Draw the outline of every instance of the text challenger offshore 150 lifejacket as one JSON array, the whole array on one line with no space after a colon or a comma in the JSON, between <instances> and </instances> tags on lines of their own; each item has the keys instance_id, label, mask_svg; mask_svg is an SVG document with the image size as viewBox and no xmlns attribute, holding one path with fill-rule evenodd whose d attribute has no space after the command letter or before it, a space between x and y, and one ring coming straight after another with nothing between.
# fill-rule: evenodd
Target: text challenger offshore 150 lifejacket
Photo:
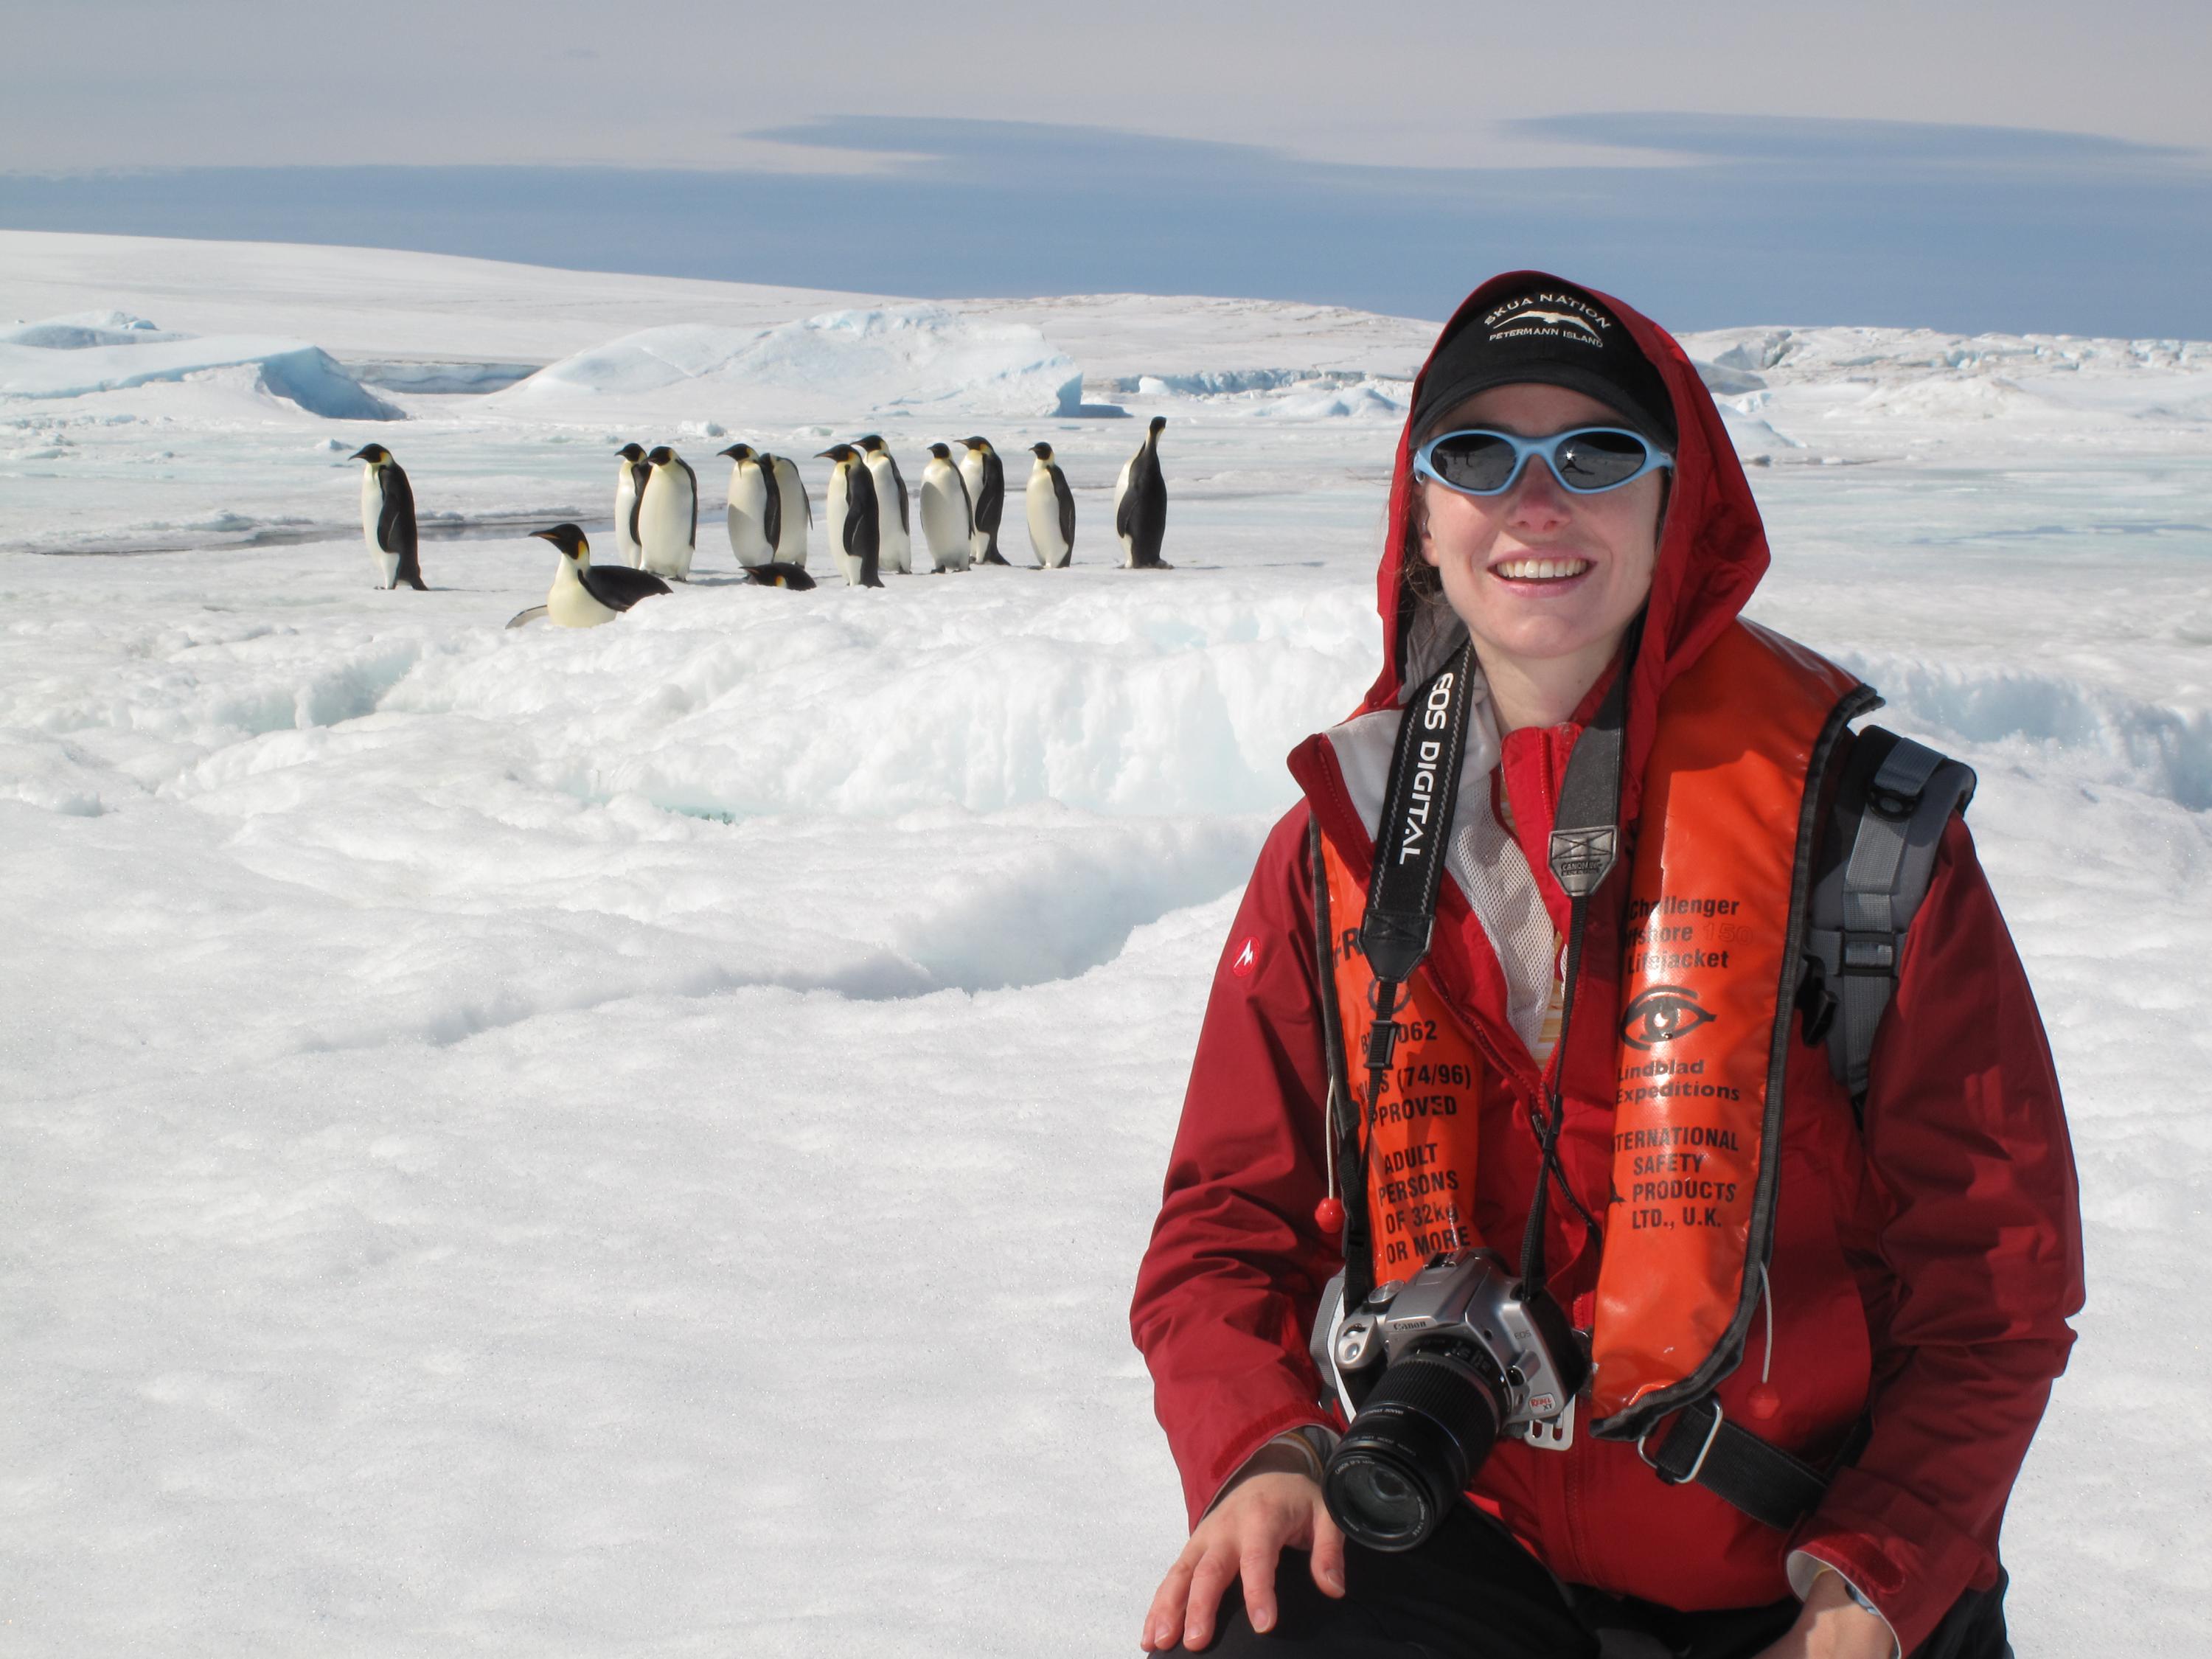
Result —
<instances>
[{"instance_id":1,"label":"text challenger offshore 150 lifejacket","mask_svg":"<svg viewBox=\"0 0 2212 1659\"><path fill-rule=\"evenodd\" d=\"M1779 635L1739 620L1666 690L1646 769L1626 899L1612 1175L1591 1340L1593 1433L1636 1442L1663 1480L1697 1480L1759 1521L1787 1529L1817 1504L1826 1477L1723 1416L1711 1393L1741 1359L1774 1234L1787 1055L1799 1030L1829 1042L1830 1085L1858 1110L1872 1040L1945 822L1972 794L1971 771L1877 728L1850 739L1848 724L1881 702L1850 674ZM1316 828L1312 837L1318 934L1334 978L1322 1022L1331 1036L1332 1141L1364 1194L1345 1231L1347 1276L1361 1287L1408 1276L1434 1254L1480 1243L1470 1229L1483 1082L1493 1071L1447 1000L1370 922L1395 852L1394 809L1419 840L1401 784L1425 745L1411 729L1470 667L1466 652L1408 702L1368 881ZM1552 842L1553 871L1580 908L1615 862L1619 696L1577 742L1586 799L1577 823L1573 761ZM1566 952L1571 988L1579 951L1579 908ZM1354 1093L1353 1060L1364 1056L1368 1087ZM1850 757L1825 790L1841 744ZM1435 876L1422 902L1433 921ZM1449 834L1446 811L1429 839Z\"/></svg>"}]
</instances>

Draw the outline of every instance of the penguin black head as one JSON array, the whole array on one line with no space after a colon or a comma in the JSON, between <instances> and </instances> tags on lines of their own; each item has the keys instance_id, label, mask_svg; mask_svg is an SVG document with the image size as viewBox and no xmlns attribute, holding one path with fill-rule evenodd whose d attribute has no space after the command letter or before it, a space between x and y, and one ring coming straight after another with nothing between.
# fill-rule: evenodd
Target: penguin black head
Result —
<instances>
[{"instance_id":1,"label":"penguin black head","mask_svg":"<svg viewBox=\"0 0 2212 1659\"><path fill-rule=\"evenodd\" d=\"M653 466L665 466L675 459L675 453L671 447L664 445L655 447L647 453L646 459Z\"/></svg>"},{"instance_id":2,"label":"penguin black head","mask_svg":"<svg viewBox=\"0 0 2212 1659\"><path fill-rule=\"evenodd\" d=\"M857 452L852 445L841 443L818 453L816 459L830 459L836 462L842 463L855 459Z\"/></svg>"},{"instance_id":3,"label":"penguin black head","mask_svg":"<svg viewBox=\"0 0 2212 1659\"><path fill-rule=\"evenodd\" d=\"M987 453L991 453L991 445L986 438L976 434L960 441L965 448Z\"/></svg>"},{"instance_id":4,"label":"penguin black head","mask_svg":"<svg viewBox=\"0 0 2212 1659\"><path fill-rule=\"evenodd\" d=\"M391 461L392 458L390 452L381 445L371 442L349 459L380 466Z\"/></svg>"},{"instance_id":5,"label":"penguin black head","mask_svg":"<svg viewBox=\"0 0 2212 1659\"><path fill-rule=\"evenodd\" d=\"M884 449L885 446L884 441L879 434L870 434L857 440L857 447L861 451L872 454Z\"/></svg>"},{"instance_id":6,"label":"penguin black head","mask_svg":"<svg viewBox=\"0 0 2212 1659\"><path fill-rule=\"evenodd\" d=\"M744 443L737 443L717 453L720 456L731 459L735 462L750 459L767 459L757 455L750 446Z\"/></svg>"},{"instance_id":7,"label":"penguin black head","mask_svg":"<svg viewBox=\"0 0 2212 1659\"><path fill-rule=\"evenodd\" d=\"M949 461L951 458L949 446L943 442L936 442L928 446L928 452L934 459Z\"/></svg>"},{"instance_id":8,"label":"penguin black head","mask_svg":"<svg viewBox=\"0 0 2212 1659\"><path fill-rule=\"evenodd\" d=\"M634 465L645 459L645 450L635 442L629 442L617 452L619 459Z\"/></svg>"},{"instance_id":9,"label":"penguin black head","mask_svg":"<svg viewBox=\"0 0 2212 1659\"><path fill-rule=\"evenodd\" d=\"M1041 459L1048 462L1053 459L1054 453L1053 447L1048 442L1041 441L1030 446L1032 452Z\"/></svg>"},{"instance_id":10,"label":"penguin black head","mask_svg":"<svg viewBox=\"0 0 2212 1659\"><path fill-rule=\"evenodd\" d=\"M1163 416L1155 416L1151 420L1148 425L1149 433L1155 436L1163 430L1167 423L1167 418Z\"/></svg>"},{"instance_id":11,"label":"penguin black head","mask_svg":"<svg viewBox=\"0 0 2212 1659\"><path fill-rule=\"evenodd\" d=\"M546 540L554 544L567 558L588 557L588 543L584 534L577 526L572 523L563 523L548 529L532 533L533 538Z\"/></svg>"}]
</instances>

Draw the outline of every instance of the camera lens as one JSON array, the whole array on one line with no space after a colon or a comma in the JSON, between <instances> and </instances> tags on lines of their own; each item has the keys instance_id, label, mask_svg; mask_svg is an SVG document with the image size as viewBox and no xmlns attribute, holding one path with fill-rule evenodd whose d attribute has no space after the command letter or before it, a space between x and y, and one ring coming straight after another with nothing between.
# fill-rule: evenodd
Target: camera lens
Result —
<instances>
[{"instance_id":1,"label":"camera lens","mask_svg":"<svg viewBox=\"0 0 2212 1659\"><path fill-rule=\"evenodd\" d=\"M1506 1411L1503 1379L1487 1352L1463 1340L1414 1345L1387 1368L1328 1462L1323 1492L1331 1514L1349 1537L1376 1551L1401 1551L1415 1547L1433 1534L1492 1447Z\"/></svg>"}]
</instances>

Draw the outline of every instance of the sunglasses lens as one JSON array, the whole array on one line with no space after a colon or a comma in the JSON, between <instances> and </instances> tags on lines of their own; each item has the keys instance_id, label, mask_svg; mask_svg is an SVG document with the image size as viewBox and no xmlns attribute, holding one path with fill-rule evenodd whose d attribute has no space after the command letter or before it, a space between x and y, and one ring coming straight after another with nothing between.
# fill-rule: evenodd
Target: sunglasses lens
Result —
<instances>
[{"instance_id":1,"label":"sunglasses lens","mask_svg":"<svg viewBox=\"0 0 2212 1659\"><path fill-rule=\"evenodd\" d=\"M1429 463L1443 483L1454 489L1476 494L1492 494L1503 489L1513 479L1516 465L1515 447L1498 435L1482 433L1459 433L1438 441L1431 452Z\"/></svg>"},{"instance_id":2,"label":"sunglasses lens","mask_svg":"<svg viewBox=\"0 0 2212 1659\"><path fill-rule=\"evenodd\" d=\"M1554 450L1555 468L1563 483L1571 490L1591 492L1614 489L1632 479L1645 465L1647 451L1644 442L1626 433L1594 430L1577 432L1564 439Z\"/></svg>"}]
</instances>

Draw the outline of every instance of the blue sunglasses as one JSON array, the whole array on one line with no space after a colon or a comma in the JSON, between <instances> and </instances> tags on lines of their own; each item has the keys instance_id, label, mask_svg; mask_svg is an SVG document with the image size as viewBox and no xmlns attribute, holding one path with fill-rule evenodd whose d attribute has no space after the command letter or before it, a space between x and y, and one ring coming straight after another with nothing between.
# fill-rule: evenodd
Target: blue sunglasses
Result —
<instances>
[{"instance_id":1,"label":"blue sunglasses","mask_svg":"<svg viewBox=\"0 0 2212 1659\"><path fill-rule=\"evenodd\" d=\"M1533 439L1487 428L1450 431L1429 440L1415 453L1414 473L1467 495L1483 497L1503 495L1516 483L1529 457L1540 457L1565 490L1577 494L1598 494L1619 489L1656 470L1672 468L1673 458L1638 434L1623 428L1587 426Z\"/></svg>"}]
</instances>

